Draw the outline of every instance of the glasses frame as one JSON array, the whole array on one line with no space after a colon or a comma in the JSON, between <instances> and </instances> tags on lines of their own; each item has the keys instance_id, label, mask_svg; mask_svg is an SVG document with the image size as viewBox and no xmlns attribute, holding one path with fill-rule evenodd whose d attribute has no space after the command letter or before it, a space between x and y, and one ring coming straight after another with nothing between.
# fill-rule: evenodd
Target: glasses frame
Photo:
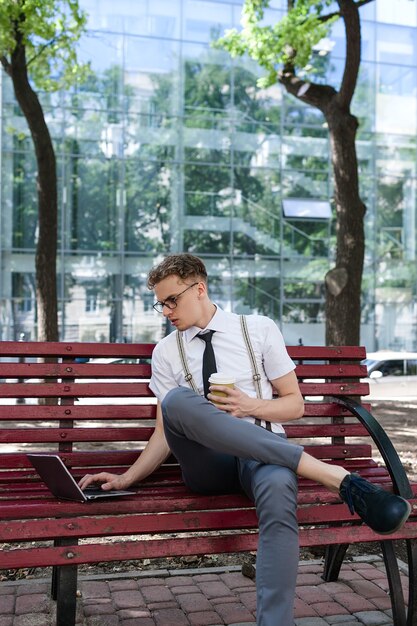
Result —
<instances>
[{"instance_id":1,"label":"glasses frame","mask_svg":"<svg viewBox=\"0 0 417 626\"><path fill-rule=\"evenodd\" d=\"M191 288L199 284L199 281L197 281L187 287L183 291L176 295L168 297L165 301L158 301L153 304L153 309L159 313L163 313L163 308L166 307L170 310L176 309L178 303L177 302L178 298Z\"/></svg>"}]
</instances>

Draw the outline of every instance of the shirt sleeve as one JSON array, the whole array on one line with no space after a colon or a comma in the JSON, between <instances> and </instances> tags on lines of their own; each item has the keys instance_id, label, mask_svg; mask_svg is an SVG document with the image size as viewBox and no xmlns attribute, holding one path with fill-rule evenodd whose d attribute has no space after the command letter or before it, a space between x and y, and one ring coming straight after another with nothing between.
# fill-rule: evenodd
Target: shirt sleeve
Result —
<instances>
[{"instance_id":1,"label":"shirt sleeve","mask_svg":"<svg viewBox=\"0 0 417 626\"><path fill-rule=\"evenodd\" d=\"M173 374L171 366L168 359L163 357L168 353L163 347L163 340L154 349L152 356L152 373L149 385L150 388L160 402L161 402L169 391L178 385Z\"/></svg>"},{"instance_id":2,"label":"shirt sleeve","mask_svg":"<svg viewBox=\"0 0 417 626\"><path fill-rule=\"evenodd\" d=\"M266 375L270 381L281 377L294 370L296 366L288 354L283 336L275 322L269 318L263 317L264 322L263 327L264 331L262 335L263 341L262 351L263 357L263 363Z\"/></svg>"}]
</instances>

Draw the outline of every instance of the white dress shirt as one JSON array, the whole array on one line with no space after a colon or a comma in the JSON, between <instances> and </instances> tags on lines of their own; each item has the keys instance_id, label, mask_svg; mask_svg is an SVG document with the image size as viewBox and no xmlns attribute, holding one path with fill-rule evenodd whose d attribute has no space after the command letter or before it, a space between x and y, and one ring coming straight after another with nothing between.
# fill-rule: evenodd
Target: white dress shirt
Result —
<instances>
[{"instance_id":1,"label":"white dress shirt","mask_svg":"<svg viewBox=\"0 0 417 626\"><path fill-rule=\"evenodd\" d=\"M215 330L212 341L218 371L236 378L236 386L250 397L256 397L256 393L250 359L242 332L239 315L225 312L217 306L215 314L205 329L194 326L183 332L184 346L189 368L200 393L204 396L202 373L202 361L205 343L195 335L204 330ZM262 394L264 399L272 399L273 389L269 381L284 376L295 369L295 365L287 353L283 337L275 322L265 316L251 315L246 317L249 334L261 379ZM172 388L179 386L190 387L186 381L176 339L176 332L173 332L160 341L153 351L152 362L152 375L149 386L160 402ZM271 423L273 431L279 433L285 432L281 424ZM253 417L244 417L246 421L255 422Z\"/></svg>"}]
</instances>

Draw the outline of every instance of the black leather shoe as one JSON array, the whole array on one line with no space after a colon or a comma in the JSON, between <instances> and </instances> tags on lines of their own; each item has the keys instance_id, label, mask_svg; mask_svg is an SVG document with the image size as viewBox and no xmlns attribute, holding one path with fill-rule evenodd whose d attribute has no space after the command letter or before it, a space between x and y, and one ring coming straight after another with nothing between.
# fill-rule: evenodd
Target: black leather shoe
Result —
<instances>
[{"instance_id":1,"label":"black leather shoe","mask_svg":"<svg viewBox=\"0 0 417 626\"><path fill-rule=\"evenodd\" d=\"M348 506L353 516L355 511L371 529L380 534L390 534L395 532L401 528L407 519L411 511L411 506L409 502L400 496L389 493L380 487L371 483L357 474L353 473L347 475L343 480L340 486L339 492L342 499Z\"/></svg>"}]
</instances>

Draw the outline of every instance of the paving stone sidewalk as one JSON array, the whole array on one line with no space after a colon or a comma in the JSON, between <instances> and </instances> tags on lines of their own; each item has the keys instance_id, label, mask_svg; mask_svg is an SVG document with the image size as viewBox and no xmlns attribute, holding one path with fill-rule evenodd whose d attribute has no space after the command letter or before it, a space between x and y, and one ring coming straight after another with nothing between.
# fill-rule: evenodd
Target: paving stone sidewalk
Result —
<instances>
[{"instance_id":1,"label":"paving stone sidewalk","mask_svg":"<svg viewBox=\"0 0 417 626\"><path fill-rule=\"evenodd\" d=\"M255 583L241 574L240 567L226 569L216 568L192 570L162 570L90 577L80 577L76 626L255 626ZM338 582L326 583L321 579L322 563L318 561L300 561L295 608L295 626L392 626L388 585L381 556L358 557L344 564ZM49 581L43 579L1 583L0 589L0 626L55 626L54 604L49 597ZM403 587L408 591L404 564L402 575Z\"/></svg>"}]
</instances>

